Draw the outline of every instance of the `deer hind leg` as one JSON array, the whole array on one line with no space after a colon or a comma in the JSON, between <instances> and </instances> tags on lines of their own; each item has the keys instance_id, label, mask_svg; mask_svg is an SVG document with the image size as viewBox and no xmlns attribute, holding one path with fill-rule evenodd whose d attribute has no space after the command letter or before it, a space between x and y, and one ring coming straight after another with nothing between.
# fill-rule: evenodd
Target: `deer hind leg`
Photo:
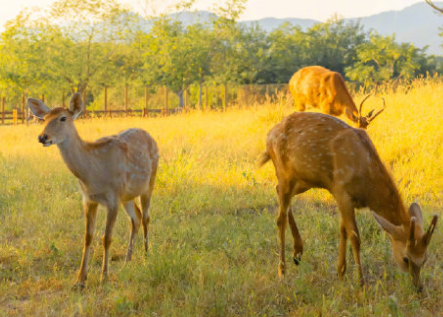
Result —
<instances>
[{"instance_id":1,"label":"deer hind leg","mask_svg":"<svg viewBox=\"0 0 443 317\"><path fill-rule=\"evenodd\" d=\"M289 209L288 215L289 223L294 241L293 261L297 265L299 265L301 261L301 257L303 253L303 242L297 226L294 218L291 205ZM308 186L304 186L297 182L293 187L291 196L300 194L310 189ZM277 187L277 193L278 191L278 185Z\"/></svg>"},{"instance_id":2,"label":"deer hind leg","mask_svg":"<svg viewBox=\"0 0 443 317\"><path fill-rule=\"evenodd\" d=\"M85 228L84 245L81 264L80 269L77 280L75 285L80 287L84 287L84 284L87 278L88 265L90 254L90 248L93 238L95 226L97 211L98 204L93 202L84 200L83 205L85 216Z\"/></svg>"},{"instance_id":3,"label":"deer hind leg","mask_svg":"<svg viewBox=\"0 0 443 317\"><path fill-rule=\"evenodd\" d=\"M354 259L358 272L359 277L361 285L364 285L364 280L360 257L360 237L355 218L355 214L354 207L352 203L349 198L345 197L344 199L337 200L341 214L340 227L339 261L338 262L338 273L341 278L344 274L346 269L346 244L348 237L352 247Z\"/></svg>"},{"instance_id":4,"label":"deer hind leg","mask_svg":"<svg viewBox=\"0 0 443 317\"><path fill-rule=\"evenodd\" d=\"M134 201L128 201L122 204L125 210L130 218L131 224L131 233L129 241L126 259L126 262L130 261L131 259L134 248L136 237L140 227L141 221L142 216L139 208L135 205Z\"/></svg>"},{"instance_id":5,"label":"deer hind leg","mask_svg":"<svg viewBox=\"0 0 443 317\"><path fill-rule=\"evenodd\" d=\"M154 187L157 170L157 165L154 165L152 170L150 179L149 188L146 192L147 193L142 194L140 198L141 202L142 214L142 220L144 240L144 247L146 255L148 254L148 241L149 243L148 236L149 226L150 220L149 211L151 199Z\"/></svg>"},{"instance_id":6,"label":"deer hind leg","mask_svg":"<svg viewBox=\"0 0 443 317\"><path fill-rule=\"evenodd\" d=\"M105 232L102 239L104 248L104 255L103 260L101 280L102 282L106 280L108 274L109 254L109 250L111 243L112 237L112 233L115 223L118 211L119 203L112 203L107 205L107 215Z\"/></svg>"},{"instance_id":7,"label":"deer hind leg","mask_svg":"<svg viewBox=\"0 0 443 317\"><path fill-rule=\"evenodd\" d=\"M339 255L337 268L338 274L340 278L343 278L346 271L346 255L347 237L346 228L344 223L343 218L340 218L340 234L339 251Z\"/></svg>"},{"instance_id":8,"label":"deer hind leg","mask_svg":"<svg viewBox=\"0 0 443 317\"><path fill-rule=\"evenodd\" d=\"M280 261L278 269L279 276L283 277L285 273L285 232L286 226L288 219L288 209L289 209L292 196L292 187L290 183L284 182L279 182L276 188L279 200L279 210L277 220L277 224L279 233L280 247Z\"/></svg>"}]
</instances>

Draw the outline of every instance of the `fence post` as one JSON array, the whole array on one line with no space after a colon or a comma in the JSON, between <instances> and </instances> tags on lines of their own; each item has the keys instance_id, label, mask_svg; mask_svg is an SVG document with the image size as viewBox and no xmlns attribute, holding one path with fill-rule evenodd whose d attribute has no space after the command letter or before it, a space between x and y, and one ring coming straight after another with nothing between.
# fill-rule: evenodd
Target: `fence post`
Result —
<instances>
[{"instance_id":1,"label":"fence post","mask_svg":"<svg viewBox=\"0 0 443 317\"><path fill-rule=\"evenodd\" d=\"M147 116L149 116L148 107L148 88L149 87L145 86L145 105L144 112L142 112L142 117Z\"/></svg>"},{"instance_id":2,"label":"fence post","mask_svg":"<svg viewBox=\"0 0 443 317\"><path fill-rule=\"evenodd\" d=\"M184 92L184 109L187 109L187 101L188 97L187 93L187 89L185 89Z\"/></svg>"},{"instance_id":3,"label":"fence post","mask_svg":"<svg viewBox=\"0 0 443 317\"><path fill-rule=\"evenodd\" d=\"M168 90L167 86L164 87L165 95L165 114L168 114Z\"/></svg>"},{"instance_id":4,"label":"fence post","mask_svg":"<svg viewBox=\"0 0 443 317\"><path fill-rule=\"evenodd\" d=\"M5 96L2 96L1 101L1 105L2 117L1 121L2 119L2 125L4 125L5 115Z\"/></svg>"},{"instance_id":5,"label":"fence post","mask_svg":"<svg viewBox=\"0 0 443 317\"><path fill-rule=\"evenodd\" d=\"M104 114L106 117L107 113L107 88L105 85L104 90Z\"/></svg>"},{"instance_id":6,"label":"fence post","mask_svg":"<svg viewBox=\"0 0 443 317\"><path fill-rule=\"evenodd\" d=\"M62 106L65 107L65 94L63 90L62 93Z\"/></svg>"},{"instance_id":7,"label":"fence post","mask_svg":"<svg viewBox=\"0 0 443 317\"><path fill-rule=\"evenodd\" d=\"M25 108L26 98L24 93L22 96L21 112L22 122L22 124L24 124L25 116Z\"/></svg>"},{"instance_id":8,"label":"fence post","mask_svg":"<svg viewBox=\"0 0 443 317\"><path fill-rule=\"evenodd\" d=\"M45 95L43 94L42 93L41 98L42 102L45 102Z\"/></svg>"},{"instance_id":9,"label":"fence post","mask_svg":"<svg viewBox=\"0 0 443 317\"><path fill-rule=\"evenodd\" d=\"M17 125L18 118L17 109L13 109L12 113L13 125Z\"/></svg>"},{"instance_id":10,"label":"fence post","mask_svg":"<svg viewBox=\"0 0 443 317\"><path fill-rule=\"evenodd\" d=\"M226 82L223 86L224 92L223 110L225 112L227 108L228 104L228 90Z\"/></svg>"},{"instance_id":11,"label":"fence post","mask_svg":"<svg viewBox=\"0 0 443 317\"><path fill-rule=\"evenodd\" d=\"M125 111L127 117L128 111L128 85L125 85Z\"/></svg>"},{"instance_id":12,"label":"fence post","mask_svg":"<svg viewBox=\"0 0 443 317\"><path fill-rule=\"evenodd\" d=\"M2 118L2 125L4 125L5 115L5 96L2 96L1 100L1 104Z\"/></svg>"},{"instance_id":13,"label":"fence post","mask_svg":"<svg viewBox=\"0 0 443 317\"><path fill-rule=\"evenodd\" d=\"M28 107L27 102L25 107L26 121L26 126L29 126L29 105Z\"/></svg>"},{"instance_id":14,"label":"fence post","mask_svg":"<svg viewBox=\"0 0 443 317\"><path fill-rule=\"evenodd\" d=\"M208 109L209 101L209 100L208 85L207 87L206 85L205 90L205 108L204 110Z\"/></svg>"}]
</instances>

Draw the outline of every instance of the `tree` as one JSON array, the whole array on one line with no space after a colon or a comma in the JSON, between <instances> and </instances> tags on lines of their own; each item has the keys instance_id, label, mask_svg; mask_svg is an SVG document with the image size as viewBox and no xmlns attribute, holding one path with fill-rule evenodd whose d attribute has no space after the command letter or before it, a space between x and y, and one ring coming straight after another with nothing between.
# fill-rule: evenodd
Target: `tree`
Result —
<instances>
[{"instance_id":1,"label":"tree","mask_svg":"<svg viewBox=\"0 0 443 317\"><path fill-rule=\"evenodd\" d=\"M363 31L362 26L357 22L347 22L335 16L325 23L320 23L315 25L307 31L304 39L307 43L305 49L305 65L320 65L332 70L343 73L346 66L352 63L356 56L356 49L360 44L364 43L367 37L367 33Z\"/></svg>"},{"instance_id":2,"label":"tree","mask_svg":"<svg viewBox=\"0 0 443 317\"><path fill-rule=\"evenodd\" d=\"M142 54L145 74L144 78L149 82L166 85L179 97L179 106L184 108L184 92L189 85L197 81L201 76L201 65L207 58L207 45L200 45L203 41L202 37L205 33L201 25L192 25L184 28L180 22L172 20L166 17L161 17L155 21L150 33L143 36L142 45L144 53Z\"/></svg>"},{"instance_id":3,"label":"tree","mask_svg":"<svg viewBox=\"0 0 443 317\"><path fill-rule=\"evenodd\" d=\"M12 21L6 24L6 30L1 34L0 81L0 88L8 92L9 96L16 97L26 91L30 93L41 91L48 87L57 89L59 85L57 81L57 69L50 61L59 54L59 50L53 48L64 41L63 35L60 29L56 26L47 25L41 21L33 21L29 10L24 10Z\"/></svg>"},{"instance_id":4,"label":"tree","mask_svg":"<svg viewBox=\"0 0 443 317\"><path fill-rule=\"evenodd\" d=\"M421 50L408 43L399 44L395 42L395 35L382 37L376 33L372 33L368 42L360 45L357 49L357 62L346 68L346 76L353 80L361 83L366 82L381 83L388 80L401 77L406 78L412 78L420 67L419 60L423 54Z\"/></svg>"},{"instance_id":5,"label":"tree","mask_svg":"<svg viewBox=\"0 0 443 317\"><path fill-rule=\"evenodd\" d=\"M266 83L287 83L293 74L300 68L307 65L306 59L307 43L305 35L300 27L285 23L273 31L268 36L269 48L267 61L261 75Z\"/></svg>"},{"instance_id":6,"label":"tree","mask_svg":"<svg viewBox=\"0 0 443 317\"><path fill-rule=\"evenodd\" d=\"M112 62L112 57L115 52L117 44L123 42L127 33L125 28L132 15L126 14L127 10L113 0L59 0L52 5L50 12L50 19L63 26L63 33L67 39L66 44L62 46L62 58L55 61L61 77L68 82L72 90L83 91L90 83L96 75L101 74L97 80L103 85L111 85L116 76L108 76L115 71L109 69L115 66Z\"/></svg>"}]
</instances>

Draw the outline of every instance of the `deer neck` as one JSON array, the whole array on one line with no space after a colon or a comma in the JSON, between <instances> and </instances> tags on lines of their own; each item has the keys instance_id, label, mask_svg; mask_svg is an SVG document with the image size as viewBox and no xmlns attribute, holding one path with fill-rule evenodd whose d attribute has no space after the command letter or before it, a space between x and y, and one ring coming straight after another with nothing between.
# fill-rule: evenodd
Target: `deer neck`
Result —
<instances>
[{"instance_id":1,"label":"deer neck","mask_svg":"<svg viewBox=\"0 0 443 317\"><path fill-rule=\"evenodd\" d=\"M71 172L79 179L84 183L88 183L88 179L95 160L93 155L87 149L87 143L81 139L75 127L73 128L63 142L57 144L63 159L65 163Z\"/></svg>"},{"instance_id":2,"label":"deer neck","mask_svg":"<svg viewBox=\"0 0 443 317\"><path fill-rule=\"evenodd\" d=\"M382 200L384 203L380 204L377 209L373 210L378 214L387 220L391 223L397 226L402 226L406 230L410 225L410 216L405 207L401 198L396 189L394 193L388 193L388 197Z\"/></svg>"}]
</instances>

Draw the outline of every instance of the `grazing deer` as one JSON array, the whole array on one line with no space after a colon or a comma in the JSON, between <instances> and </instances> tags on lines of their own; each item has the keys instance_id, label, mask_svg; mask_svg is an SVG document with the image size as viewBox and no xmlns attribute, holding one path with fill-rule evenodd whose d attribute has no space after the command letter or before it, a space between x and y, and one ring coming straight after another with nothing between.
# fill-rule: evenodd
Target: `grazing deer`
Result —
<instances>
[{"instance_id":1,"label":"grazing deer","mask_svg":"<svg viewBox=\"0 0 443 317\"><path fill-rule=\"evenodd\" d=\"M294 263L299 264L303 250L303 243L292 212L290 204L292 197L313 188L325 188L335 197L341 215L340 222L340 236L338 266L338 275L343 278L346 268L346 250L347 238L351 242L354 258L362 285L364 281L360 260L360 237L355 218L354 208L370 207L375 218L387 233L391 241L395 261L401 270L410 272L415 286L421 290L419 279L420 270L427 258L426 251L435 228L438 217L434 215L428 230L424 234L422 211L415 202L407 210L390 175L381 161L373 144L364 130L353 128L337 118L320 113L296 112L281 121L269 131L266 144L267 150L262 156L260 166L272 159L278 180L277 191L279 202L279 212L277 220L280 242L280 254L279 275L283 276L285 272L285 230L288 219L294 242Z\"/></svg>"},{"instance_id":2,"label":"grazing deer","mask_svg":"<svg viewBox=\"0 0 443 317\"><path fill-rule=\"evenodd\" d=\"M144 233L144 248L146 253L148 248L148 234L149 216L148 212L156 175L159 155L156 143L148 133L140 129L128 129L114 136L104 137L94 142L83 141L79 136L73 121L79 116L83 109L83 105L80 94L76 93L71 97L69 109L60 108L49 109L41 100L29 98L28 105L36 117L44 118L45 124L43 132L38 136L38 141L46 147L56 143L66 164L72 173L78 178L83 194L83 204L86 221L86 228L84 246L81 265L76 285L83 288L87 277L88 262L95 224L98 204L101 204L107 208L106 228L103 238L104 253L101 280L106 279L108 270L109 255L112 233L120 202L131 219L131 233L126 257L126 261L130 261L137 233L142 222ZM140 197L142 212L137 206L134 201L135 197Z\"/></svg>"},{"instance_id":3,"label":"grazing deer","mask_svg":"<svg viewBox=\"0 0 443 317\"><path fill-rule=\"evenodd\" d=\"M347 88L343 77L337 72L332 71L320 66L312 66L302 68L295 73L290 80L289 84L289 88L294 100L294 104L297 111L304 111L307 105L320 109L323 113L335 116L339 116L345 113L348 118L359 128L366 129L370 122L374 120L384 109L384 99L382 109L374 114L374 109L369 112L367 116L362 116L362 108L363 104L370 95L366 96L360 104L358 112L354 102Z\"/></svg>"}]
</instances>

